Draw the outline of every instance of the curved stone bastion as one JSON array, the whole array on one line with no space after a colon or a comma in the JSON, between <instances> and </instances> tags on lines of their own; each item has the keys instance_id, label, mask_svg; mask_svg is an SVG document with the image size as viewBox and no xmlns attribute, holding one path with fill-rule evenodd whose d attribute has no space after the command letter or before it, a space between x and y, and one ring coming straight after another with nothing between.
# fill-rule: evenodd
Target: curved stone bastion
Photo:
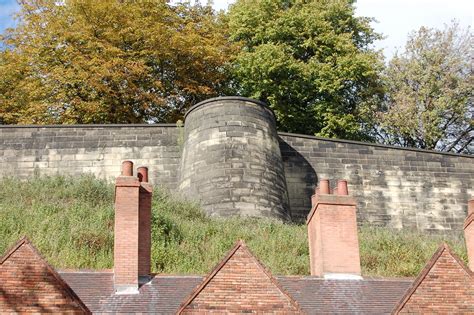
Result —
<instances>
[{"instance_id":1,"label":"curved stone bastion","mask_svg":"<svg viewBox=\"0 0 474 315\"><path fill-rule=\"evenodd\" d=\"M273 114L263 103L243 98L232 97L209 100L195 106L187 113L185 127L176 124L70 125L0 125L0 178L11 177L22 181L38 175L54 175L58 174L76 176L87 174L112 181L119 175L122 160L128 159L137 164L151 167L149 179L151 183L179 194L179 190L190 198L200 200L209 214L223 216L235 214L242 215L273 217L285 219L291 217L294 222L304 222L312 206L311 201L317 182L325 178L344 179L349 183L348 190L357 202L357 223L430 232L454 232L462 230L467 211L467 202L474 197L474 156L385 145L280 132L276 134Z\"/></svg>"},{"instance_id":2,"label":"curved stone bastion","mask_svg":"<svg viewBox=\"0 0 474 315\"><path fill-rule=\"evenodd\" d=\"M229 216L233 215L265 217L284 219L290 218L285 177L277 133L274 113L263 102L241 97L220 97L207 100L197 104L189 109L185 116L184 140L179 180L179 189L186 198L199 201L208 215L215 216Z\"/></svg>"}]
</instances>

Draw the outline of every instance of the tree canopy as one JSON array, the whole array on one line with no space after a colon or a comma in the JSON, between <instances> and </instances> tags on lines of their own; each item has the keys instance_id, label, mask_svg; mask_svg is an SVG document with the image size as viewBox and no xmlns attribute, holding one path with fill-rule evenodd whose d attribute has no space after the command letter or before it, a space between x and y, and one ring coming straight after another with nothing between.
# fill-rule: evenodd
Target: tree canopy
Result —
<instances>
[{"instance_id":1,"label":"tree canopy","mask_svg":"<svg viewBox=\"0 0 474 315\"><path fill-rule=\"evenodd\" d=\"M238 93L265 101L273 108L277 116L280 130L348 139L367 139L368 134L367 129L372 107L382 91L379 76L382 65L379 53L370 49L370 45L380 37L369 25L371 18L355 17L353 1L341 0L336 1L316 0L238 0L229 11L229 32L233 41L239 41L243 47L232 64L235 88Z\"/></svg>"},{"instance_id":2,"label":"tree canopy","mask_svg":"<svg viewBox=\"0 0 474 315\"><path fill-rule=\"evenodd\" d=\"M387 90L385 106L385 110L379 114L380 139L389 144L453 152L473 153L474 125L472 50L474 44L470 30L462 30L454 23L443 30L432 29L423 27L410 35L404 51L396 55L390 62L385 72L385 79Z\"/></svg>"},{"instance_id":3,"label":"tree canopy","mask_svg":"<svg viewBox=\"0 0 474 315\"><path fill-rule=\"evenodd\" d=\"M411 35L404 52L396 56L385 66L381 53L373 49L372 43L382 37L369 26L373 19L355 16L354 0L236 0L227 13L217 13L208 5L184 3L170 4L168 0L131 1L55 0L22 0L17 26L0 36L0 124L73 124L104 123L177 122L190 106L209 97L234 94L259 99L269 104L276 114L279 130L307 134L356 140L377 141L390 144L454 152L472 153L474 149L472 51L473 44L470 30L461 30L454 24L442 31L423 28Z\"/></svg>"},{"instance_id":4,"label":"tree canopy","mask_svg":"<svg viewBox=\"0 0 474 315\"><path fill-rule=\"evenodd\" d=\"M121 123L175 121L181 117L187 107L201 100L218 95L227 77L224 72L224 66L232 55L233 45L227 41L225 28L211 8L206 6L184 4L170 5L164 0L134 1L114 1L70 0L62 2L47 0L23 0L17 28L7 31L2 41L6 48L0 54L0 123L6 124Z\"/></svg>"}]
</instances>

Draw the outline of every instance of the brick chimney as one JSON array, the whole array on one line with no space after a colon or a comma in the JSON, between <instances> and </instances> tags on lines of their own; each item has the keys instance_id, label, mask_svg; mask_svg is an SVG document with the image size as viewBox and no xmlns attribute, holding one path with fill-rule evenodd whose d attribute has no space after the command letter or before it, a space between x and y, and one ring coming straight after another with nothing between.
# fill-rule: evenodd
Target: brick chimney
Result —
<instances>
[{"instance_id":1,"label":"brick chimney","mask_svg":"<svg viewBox=\"0 0 474 315\"><path fill-rule=\"evenodd\" d=\"M139 167L137 170L139 182L141 183L139 195L139 256L139 275L141 282L145 283L150 279L151 267L151 213L152 191L152 187L148 180L148 167Z\"/></svg>"},{"instance_id":2,"label":"brick chimney","mask_svg":"<svg viewBox=\"0 0 474 315\"><path fill-rule=\"evenodd\" d=\"M358 237L357 230L356 207L356 203L354 199L348 195L347 181L343 180L338 181L337 186L332 195L329 180L323 178L320 182L312 198L312 208L307 218L308 238L309 244L311 275L322 277L329 279L361 279L361 274Z\"/></svg>"},{"instance_id":3,"label":"brick chimney","mask_svg":"<svg viewBox=\"0 0 474 315\"><path fill-rule=\"evenodd\" d=\"M133 176L133 163L125 160L122 164L122 172L120 176L116 178L115 193L115 217L114 262L114 285L116 294L137 294L139 285L147 281L150 275L151 247L151 202L152 190L151 186L148 182L148 169L144 167L137 168L137 176Z\"/></svg>"},{"instance_id":4,"label":"brick chimney","mask_svg":"<svg viewBox=\"0 0 474 315\"><path fill-rule=\"evenodd\" d=\"M472 199L468 201L468 212L467 217L464 223L464 233L467 251L468 257L468 263L469 267L473 272L474 270L474 199Z\"/></svg>"}]
</instances>

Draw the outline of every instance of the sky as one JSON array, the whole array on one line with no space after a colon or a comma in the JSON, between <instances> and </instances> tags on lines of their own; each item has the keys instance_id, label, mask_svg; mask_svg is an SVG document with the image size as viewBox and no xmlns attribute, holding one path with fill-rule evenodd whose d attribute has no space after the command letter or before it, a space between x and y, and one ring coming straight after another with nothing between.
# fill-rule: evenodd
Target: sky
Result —
<instances>
[{"instance_id":1,"label":"sky","mask_svg":"<svg viewBox=\"0 0 474 315\"><path fill-rule=\"evenodd\" d=\"M3 30L8 27L13 27L14 23L12 16L13 13L18 10L19 7L16 1L17 0L0 0L0 33L3 33Z\"/></svg>"},{"instance_id":2,"label":"sky","mask_svg":"<svg viewBox=\"0 0 474 315\"><path fill-rule=\"evenodd\" d=\"M465 28L473 25L474 13L474 0L365 0L360 0L356 2L356 15L363 16L374 17L378 22L372 24L375 30L385 36L385 39L376 43L374 48L383 49L384 54L387 59L391 58L396 51L402 51L408 35L411 31L416 30L423 26L443 29L445 24L449 24L454 19L458 21L461 27ZM11 15L19 9L16 0L0 0L0 34L6 28L14 25L14 21ZM213 5L216 10L227 9L229 5L233 3L233 0L213 0Z\"/></svg>"}]
</instances>

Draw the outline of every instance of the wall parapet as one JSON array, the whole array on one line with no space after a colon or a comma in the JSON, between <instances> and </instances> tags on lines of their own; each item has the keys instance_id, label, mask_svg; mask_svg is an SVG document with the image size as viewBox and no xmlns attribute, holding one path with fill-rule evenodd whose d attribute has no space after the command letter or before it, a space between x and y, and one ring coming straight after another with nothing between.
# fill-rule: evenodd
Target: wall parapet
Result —
<instances>
[{"instance_id":1,"label":"wall parapet","mask_svg":"<svg viewBox=\"0 0 474 315\"><path fill-rule=\"evenodd\" d=\"M278 132L278 135L297 138L308 139L312 139L321 141L325 141L339 143L344 143L360 145L390 149L410 151L445 155L465 157L472 158L474 159L474 155L465 154L440 151L416 148L395 146L396 145L388 145L376 143L366 142L351 140L332 138L328 138L324 137L299 134L283 132Z\"/></svg>"},{"instance_id":2,"label":"wall parapet","mask_svg":"<svg viewBox=\"0 0 474 315\"><path fill-rule=\"evenodd\" d=\"M273 199L267 202L278 202L278 196L288 195L288 208L292 217L303 220L311 208L311 196L319 178L336 178L349 180L349 192L357 199L358 222L399 228L409 228L428 231L461 231L467 211L467 202L474 194L474 156L353 141L279 132L276 137L267 134L273 115L255 105L250 114L241 109L235 112L229 108L213 112L211 117L202 117L191 123L204 130L209 127L198 120L202 118L213 124L219 115L228 116L230 124L214 128L225 130L219 143L213 143L205 134L201 140L218 149L222 147L223 157L214 152L212 160L218 162L220 158L225 166L228 161L237 169L228 171L237 182L242 178L240 192L251 191L257 183L266 186L259 190L259 195L239 196L243 202L265 202L266 196ZM91 173L98 177L110 179L116 177L120 169L121 161L128 158L139 164L151 166L150 180L153 184L175 190L180 186L180 178L184 153L191 157L200 146L196 144L184 148L184 129L172 124L104 124L100 125L0 125L0 177L11 176L27 178L35 174L66 174L75 175ZM276 138L278 142L259 142L255 139L246 139L246 133L264 135L263 140ZM258 154L268 157L270 162L260 165L255 161L245 161L247 154L256 159ZM235 104L249 99L231 97L217 99ZM245 176L242 162L235 159L241 159L254 166ZM263 120L269 124L257 131L253 126ZM222 188L238 187L234 183L222 181ZM197 113L196 109L217 100L209 100L194 108L193 113ZM262 176L268 174L275 174L277 180L270 180ZM253 149L241 149L249 143L253 143ZM241 202L236 197L229 193L232 202ZM267 164L279 164L276 169L269 169ZM217 174L223 171L215 167L211 170ZM264 106L260 102L252 100L249 102ZM210 188L210 192L217 194L216 190ZM243 112L247 117L240 117Z\"/></svg>"},{"instance_id":3,"label":"wall parapet","mask_svg":"<svg viewBox=\"0 0 474 315\"><path fill-rule=\"evenodd\" d=\"M79 125L75 124L67 125L69 124L59 125L0 125L0 129L10 129L33 128L44 128L48 129L53 128L80 128L84 129L103 128L135 128L140 127L148 128L146 127L156 128L160 128L164 127L166 128L173 127L177 127L176 124L166 123L157 123L155 124L87 124Z\"/></svg>"}]
</instances>

